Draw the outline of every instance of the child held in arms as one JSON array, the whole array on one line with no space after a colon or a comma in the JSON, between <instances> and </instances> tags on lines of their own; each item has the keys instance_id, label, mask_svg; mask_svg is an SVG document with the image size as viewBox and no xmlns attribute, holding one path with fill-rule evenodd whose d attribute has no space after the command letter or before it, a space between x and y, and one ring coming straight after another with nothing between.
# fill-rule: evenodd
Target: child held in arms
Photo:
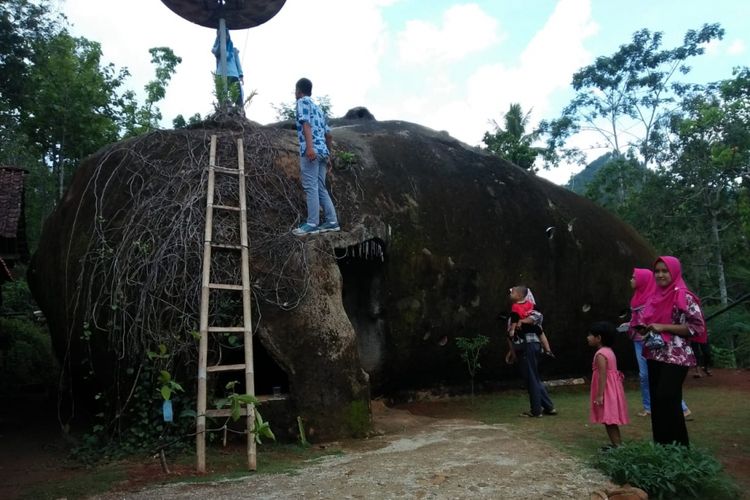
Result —
<instances>
[{"instance_id":1,"label":"child held in arms","mask_svg":"<svg viewBox=\"0 0 750 500\"><path fill-rule=\"evenodd\" d=\"M518 332L534 331L538 337L544 353L551 356L552 354L548 340L541 326L543 316L541 312L536 309L536 304L534 296L530 289L524 285L517 285L509 289L509 296L512 303L510 316L509 319L508 332L509 339L514 343L518 343L523 341L523 334L519 337Z\"/></svg>"}]
</instances>

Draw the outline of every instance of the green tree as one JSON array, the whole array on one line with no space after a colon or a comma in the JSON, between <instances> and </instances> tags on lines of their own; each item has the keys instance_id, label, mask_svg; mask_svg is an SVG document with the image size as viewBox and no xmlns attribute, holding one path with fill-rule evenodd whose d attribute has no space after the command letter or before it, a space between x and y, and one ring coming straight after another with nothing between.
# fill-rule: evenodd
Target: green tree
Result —
<instances>
[{"instance_id":1,"label":"green tree","mask_svg":"<svg viewBox=\"0 0 750 500\"><path fill-rule=\"evenodd\" d=\"M45 1L31 2L27 0L11 0L0 4L0 115L4 120L0 122L0 126L7 124L6 119L15 111L22 107L24 99L28 98L26 82L29 76L30 62L34 53L34 47L40 40L50 38L56 30L56 20L50 13L49 2Z\"/></svg>"},{"instance_id":2,"label":"green tree","mask_svg":"<svg viewBox=\"0 0 750 500\"><path fill-rule=\"evenodd\" d=\"M70 36L65 18L52 12L49 0L6 0L0 4L0 163L20 166L30 171L26 183L27 228L31 247L35 247L43 222L64 190L67 180L81 160L101 147L122 137L154 128L162 116L155 104L164 97L166 86L179 60L168 47L151 49L152 61L157 67L157 78L146 87L147 97L144 105L137 103L132 92L120 93L129 75L126 69L117 70L112 64L103 65L99 43Z\"/></svg>"},{"instance_id":3,"label":"green tree","mask_svg":"<svg viewBox=\"0 0 750 500\"><path fill-rule=\"evenodd\" d=\"M529 113L524 114L520 104L512 103L504 116L504 129L494 122L494 132L484 132L483 141L489 151L531 172L535 172L535 162L540 153L538 148L532 147L532 143L538 138L538 132L526 133L529 120Z\"/></svg>"},{"instance_id":4,"label":"green tree","mask_svg":"<svg viewBox=\"0 0 750 500\"><path fill-rule=\"evenodd\" d=\"M66 177L81 160L105 144L115 141L118 137L117 112L114 103L116 89L123 83L126 73L116 74L113 65L101 66L101 50L99 44L82 38L73 38L64 30L35 44L29 75L28 99L23 102L20 122L22 130L37 146L42 155L43 162L51 168L57 178L59 198L63 195Z\"/></svg>"},{"instance_id":5,"label":"green tree","mask_svg":"<svg viewBox=\"0 0 750 500\"><path fill-rule=\"evenodd\" d=\"M634 34L630 43L622 45L613 55L598 57L593 64L583 68L574 74L572 84L576 94L558 119L540 124L540 129L547 137L546 161L554 165L563 160L581 160L581 150L568 144L570 137L582 131L595 131L603 141L602 147L623 156L631 149L647 167L651 164L657 152L663 145L665 128L673 106L691 86L675 79L676 75L686 75L691 69L685 62L690 58L703 54L705 43L724 37L724 30L717 24L706 24L698 30L688 30L680 46L662 50L663 33L642 29Z\"/></svg>"},{"instance_id":6,"label":"green tree","mask_svg":"<svg viewBox=\"0 0 750 500\"><path fill-rule=\"evenodd\" d=\"M278 105L273 105L276 112L276 116L279 121L290 120L296 120L296 101L288 103L282 103ZM331 116L332 108L331 99L327 94L319 97L314 97L313 100L321 109L324 115L328 120Z\"/></svg>"},{"instance_id":7,"label":"green tree","mask_svg":"<svg viewBox=\"0 0 750 500\"><path fill-rule=\"evenodd\" d=\"M150 48L151 63L155 65L155 78L145 85L146 99L143 104L138 104L134 91L126 91L122 98L122 110L121 125L125 137L137 136L158 128L162 115L160 109L155 105L166 96L166 88L175 72L177 65L181 63L182 59L174 54L171 48L165 47Z\"/></svg>"},{"instance_id":8,"label":"green tree","mask_svg":"<svg viewBox=\"0 0 750 500\"><path fill-rule=\"evenodd\" d=\"M725 270L726 255L736 237L725 239L724 234L736 235L742 228L740 221L740 198L743 193L742 184L750 180L750 70L745 69L735 71L735 78L694 91L683 100L679 113L672 118L671 129L675 139L671 141L670 153L675 160L670 166L671 175L680 182L685 193L684 199L701 208L699 214L710 238L710 255L712 256L721 304L726 305L729 298Z\"/></svg>"},{"instance_id":9,"label":"green tree","mask_svg":"<svg viewBox=\"0 0 750 500\"><path fill-rule=\"evenodd\" d=\"M199 113L195 113L186 120L182 114L178 114L173 120L172 124L174 129L182 129L197 125L203 121L203 119Z\"/></svg>"},{"instance_id":10,"label":"green tree","mask_svg":"<svg viewBox=\"0 0 750 500\"><path fill-rule=\"evenodd\" d=\"M678 255L683 262L688 280L697 290L707 306L729 304L731 297L743 296L750 288L750 248L745 213L747 205L747 186L750 164L750 69L737 69L733 78L713 84L693 88L683 96L665 129L670 145L660 156L658 169L648 169L633 158L626 161L612 161L599 171L587 188L586 195L621 216L652 242L660 253ZM711 330L717 342L740 364L745 355L737 340L743 337L746 328L736 322ZM622 181L627 187L622 198L617 197Z\"/></svg>"}]
</instances>

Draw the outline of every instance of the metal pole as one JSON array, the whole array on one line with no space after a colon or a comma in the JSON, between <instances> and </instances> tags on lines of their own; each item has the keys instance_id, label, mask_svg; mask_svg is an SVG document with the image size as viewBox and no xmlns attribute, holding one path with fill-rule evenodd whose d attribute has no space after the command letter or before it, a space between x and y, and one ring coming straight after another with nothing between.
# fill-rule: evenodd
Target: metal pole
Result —
<instances>
[{"instance_id":1,"label":"metal pole","mask_svg":"<svg viewBox=\"0 0 750 500\"><path fill-rule=\"evenodd\" d=\"M222 98L228 99L229 91L228 87L227 68L226 34L226 25L225 20L222 16L219 20L220 42L220 70L223 83L224 95ZM222 107L228 106L228 102L223 102Z\"/></svg>"}]
</instances>

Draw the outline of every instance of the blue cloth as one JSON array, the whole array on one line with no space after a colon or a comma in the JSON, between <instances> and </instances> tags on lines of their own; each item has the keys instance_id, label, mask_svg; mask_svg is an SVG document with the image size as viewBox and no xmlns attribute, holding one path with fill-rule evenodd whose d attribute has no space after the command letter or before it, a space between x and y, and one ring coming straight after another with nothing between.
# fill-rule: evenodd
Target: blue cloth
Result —
<instances>
[{"instance_id":1,"label":"blue cloth","mask_svg":"<svg viewBox=\"0 0 750 500\"><path fill-rule=\"evenodd\" d=\"M303 131L303 123L307 123L310 125L314 150L319 157L327 158L330 154L327 147L325 139L325 134L330 133L330 129L327 124L325 116L319 106L315 104L309 96L304 96L296 101L296 127L298 135L300 150L300 156L304 156L306 149L306 140Z\"/></svg>"},{"instance_id":2,"label":"blue cloth","mask_svg":"<svg viewBox=\"0 0 750 500\"><path fill-rule=\"evenodd\" d=\"M533 415L537 415L541 414L543 410L550 411L554 409L554 405L542 381L538 371L538 357L541 352L541 346L539 342L526 342L524 345L518 360L520 367L521 373L526 384L530 402L530 410Z\"/></svg>"},{"instance_id":3,"label":"blue cloth","mask_svg":"<svg viewBox=\"0 0 750 500\"><path fill-rule=\"evenodd\" d=\"M319 224L320 216L320 208L323 207L325 222L333 223L337 223L337 215L332 201L326 188L327 158L319 154L315 161L311 161L304 155L300 157L301 183L306 195L307 213L307 223L316 226Z\"/></svg>"},{"instance_id":4,"label":"blue cloth","mask_svg":"<svg viewBox=\"0 0 750 500\"><path fill-rule=\"evenodd\" d=\"M234 47L228 32L227 30L226 37L226 44L227 48L226 52L227 62L227 77L233 77L238 79L244 76L239 57L239 50ZM217 62L216 71L216 75L223 75L221 65L220 56L221 58L220 47L220 35L217 29L217 35L212 50Z\"/></svg>"},{"instance_id":5,"label":"blue cloth","mask_svg":"<svg viewBox=\"0 0 750 500\"><path fill-rule=\"evenodd\" d=\"M162 409L163 413L163 418L165 422L173 422L173 411L172 404L171 400L164 400L163 403Z\"/></svg>"}]
</instances>

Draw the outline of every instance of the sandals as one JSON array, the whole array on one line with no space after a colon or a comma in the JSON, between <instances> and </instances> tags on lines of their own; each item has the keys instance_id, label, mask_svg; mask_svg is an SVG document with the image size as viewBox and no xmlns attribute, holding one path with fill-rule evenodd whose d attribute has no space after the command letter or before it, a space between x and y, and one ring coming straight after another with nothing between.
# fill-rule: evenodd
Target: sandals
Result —
<instances>
[{"instance_id":1,"label":"sandals","mask_svg":"<svg viewBox=\"0 0 750 500\"><path fill-rule=\"evenodd\" d=\"M522 417L531 418L540 418L544 415L541 413L537 415L534 414L529 411L525 411L527 412L523 412L518 416Z\"/></svg>"},{"instance_id":2,"label":"sandals","mask_svg":"<svg viewBox=\"0 0 750 500\"><path fill-rule=\"evenodd\" d=\"M645 410L642 411L637 413L637 414L639 417L643 417L650 416L652 412Z\"/></svg>"}]
</instances>

